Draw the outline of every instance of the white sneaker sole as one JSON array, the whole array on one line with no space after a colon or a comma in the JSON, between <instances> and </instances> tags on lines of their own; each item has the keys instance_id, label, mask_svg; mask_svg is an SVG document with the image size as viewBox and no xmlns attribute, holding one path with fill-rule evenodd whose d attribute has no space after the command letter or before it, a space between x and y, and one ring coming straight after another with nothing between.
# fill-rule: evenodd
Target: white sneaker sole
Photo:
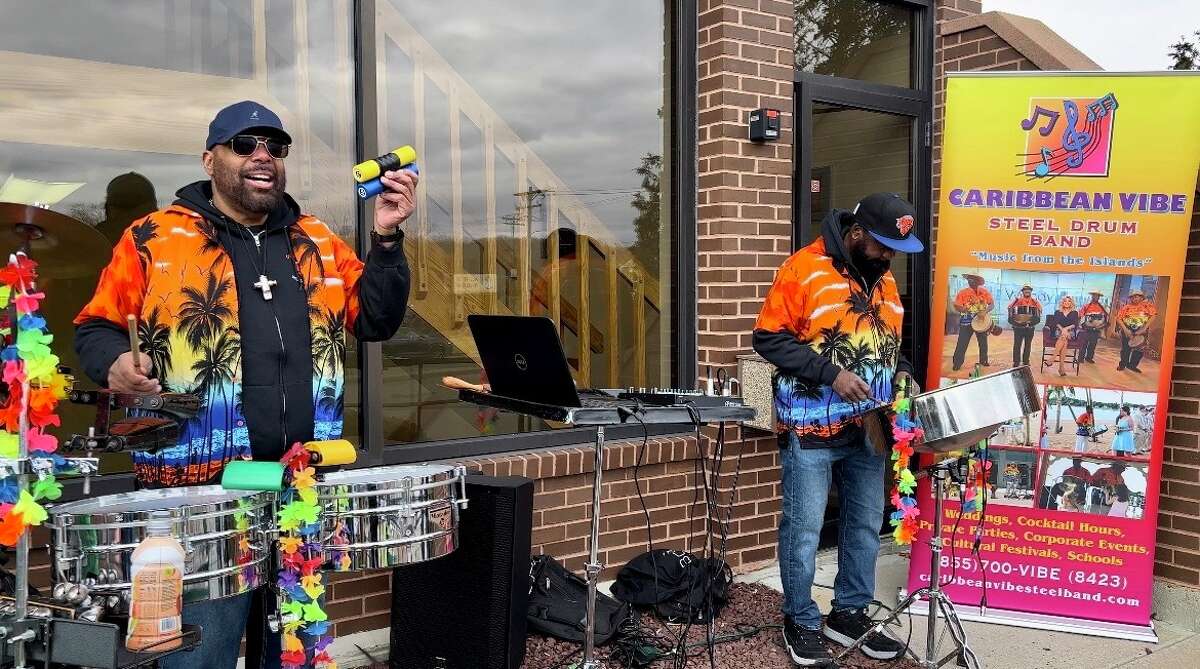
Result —
<instances>
[{"instance_id":1,"label":"white sneaker sole","mask_svg":"<svg viewBox=\"0 0 1200 669\"><path fill-rule=\"evenodd\" d=\"M833 658L817 659L800 658L796 654L787 641L785 636L785 646L791 659L796 665L804 667L834 667Z\"/></svg>"},{"instance_id":2,"label":"white sneaker sole","mask_svg":"<svg viewBox=\"0 0 1200 669\"><path fill-rule=\"evenodd\" d=\"M903 654L903 650L893 652L883 651L879 651L869 648L865 644L859 646L859 650L865 655L872 659L879 660L891 660L896 658ZM822 630L825 637L847 648L853 645L857 639L849 637L838 632L827 625L825 625Z\"/></svg>"}]
</instances>

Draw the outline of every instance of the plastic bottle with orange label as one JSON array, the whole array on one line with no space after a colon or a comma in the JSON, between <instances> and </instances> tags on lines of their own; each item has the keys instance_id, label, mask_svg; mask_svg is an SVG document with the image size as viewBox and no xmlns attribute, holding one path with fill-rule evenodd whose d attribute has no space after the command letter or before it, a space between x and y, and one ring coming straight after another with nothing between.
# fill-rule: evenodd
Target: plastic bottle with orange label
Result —
<instances>
[{"instance_id":1,"label":"plastic bottle with orange label","mask_svg":"<svg viewBox=\"0 0 1200 669\"><path fill-rule=\"evenodd\" d=\"M185 551L171 533L171 517L168 511L155 511L148 522L146 536L132 554L132 593L126 643L126 648L131 651L151 650L156 652L174 649L181 646L182 580L185 569Z\"/></svg>"}]
</instances>

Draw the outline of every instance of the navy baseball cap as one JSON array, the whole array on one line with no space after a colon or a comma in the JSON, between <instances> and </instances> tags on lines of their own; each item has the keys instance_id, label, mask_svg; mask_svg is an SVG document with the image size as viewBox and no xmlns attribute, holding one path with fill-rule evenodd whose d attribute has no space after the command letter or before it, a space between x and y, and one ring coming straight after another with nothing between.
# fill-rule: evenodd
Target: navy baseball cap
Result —
<instances>
[{"instance_id":1,"label":"navy baseball cap","mask_svg":"<svg viewBox=\"0 0 1200 669\"><path fill-rule=\"evenodd\" d=\"M854 222L863 228L880 243L896 251L906 253L918 253L924 251L924 245L913 233L917 216L913 205L895 193L874 193L863 198L853 210Z\"/></svg>"},{"instance_id":2,"label":"navy baseball cap","mask_svg":"<svg viewBox=\"0 0 1200 669\"><path fill-rule=\"evenodd\" d=\"M229 105L218 112L209 125L209 132L206 144L206 150L210 150L215 146L229 141L235 136L250 130L268 130L291 145L292 139L284 129L281 121L277 114L257 102L246 100Z\"/></svg>"}]
</instances>

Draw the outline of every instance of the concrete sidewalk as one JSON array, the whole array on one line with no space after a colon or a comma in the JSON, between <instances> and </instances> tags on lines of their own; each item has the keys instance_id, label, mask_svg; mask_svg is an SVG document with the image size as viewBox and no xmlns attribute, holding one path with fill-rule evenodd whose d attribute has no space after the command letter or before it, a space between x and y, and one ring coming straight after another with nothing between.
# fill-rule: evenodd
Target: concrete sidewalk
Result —
<instances>
[{"instance_id":1,"label":"concrete sidewalk","mask_svg":"<svg viewBox=\"0 0 1200 669\"><path fill-rule=\"evenodd\" d=\"M969 646L986 669L1065 669L1071 667L1085 667L1089 669L1189 669L1200 667L1200 633L1159 622L1154 625L1160 641L1155 644L988 624L965 622L965 628ZM894 546L885 546L877 565L876 599L890 606L896 605L898 589L906 584L909 563L907 551L902 552ZM828 611L836 569L836 549L819 553L814 598L824 611ZM760 584L782 591L778 563L767 568L739 576L737 581ZM922 656L925 648L925 617L912 616L912 648ZM899 633L903 640L908 635L906 615ZM941 646L942 654L948 653L951 646L948 636Z\"/></svg>"}]
</instances>

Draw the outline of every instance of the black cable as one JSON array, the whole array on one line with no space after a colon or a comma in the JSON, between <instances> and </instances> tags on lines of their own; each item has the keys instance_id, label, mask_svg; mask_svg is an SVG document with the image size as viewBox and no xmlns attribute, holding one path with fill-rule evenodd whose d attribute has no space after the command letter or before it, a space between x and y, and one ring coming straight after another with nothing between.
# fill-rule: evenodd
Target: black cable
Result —
<instances>
[{"instance_id":1,"label":"black cable","mask_svg":"<svg viewBox=\"0 0 1200 669\"><path fill-rule=\"evenodd\" d=\"M640 468L648 443L648 427L644 421L639 415L643 409L641 401L636 399L636 410L630 415L640 423L643 429L643 440L638 450L634 468L634 478L635 488L644 517L646 526L647 548L651 558L652 568L654 572L655 592L655 600L657 601L660 592L659 577L657 566L657 557L654 552L651 521L640 485Z\"/></svg>"}]
</instances>

